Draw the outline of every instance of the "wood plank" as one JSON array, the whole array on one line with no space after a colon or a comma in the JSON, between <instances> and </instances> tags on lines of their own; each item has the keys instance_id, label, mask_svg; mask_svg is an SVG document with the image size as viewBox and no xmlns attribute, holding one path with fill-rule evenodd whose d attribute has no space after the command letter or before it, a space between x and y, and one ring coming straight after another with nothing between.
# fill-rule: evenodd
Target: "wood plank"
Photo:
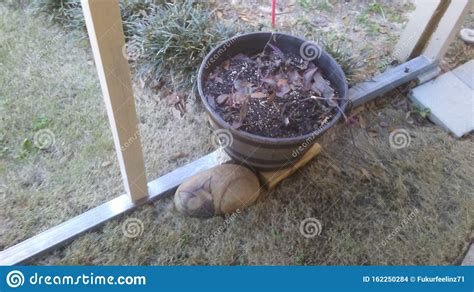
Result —
<instances>
[{"instance_id":1,"label":"wood plank","mask_svg":"<svg viewBox=\"0 0 474 292\"><path fill-rule=\"evenodd\" d=\"M0 252L0 266L11 265L17 265L57 247L63 246L77 237L86 232L99 227L104 223L120 215L127 213L141 205L165 197L173 192L182 182L200 171L208 169L226 162L231 159L222 151L217 150L199 159L192 162L148 183L148 187L151 195L139 201L132 201L127 194L122 195L65 222Z\"/></svg>"},{"instance_id":2,"label":"wood plank","mask_svg":"<svg viewBox=\"0 0 474 292\"><path fill-rule=\"evenodd\" d=\"M134 99L132 88L130 69L122 51L125 44L120 11L118 0L103 0L99 1L89 0L81 0L88 32L97 69L111 129L126 193L128 193L135 202L148 196L145 169Z\"/></svg>"},{"instance_id":3,"label":"wood plank","mask_svg":"<svg viewBox=\"0 0 474 292\"><path fill-rule=\"evenodd\" d=\"M299 169L305 165L310 161L317 155L319 154L322 148L321 148L320 144L316 143L293 165L280 170L272 171L258 171L258 174L261 180L263 185L268 189L273 189L282 181L293 174Z\"/></svg>"},{"instance_id":4,"label":"wood plank","mask_svg":"<svg viewBox=\"0 0 474 292\"><path fill-rule=\"evenodd\" d=\"M441 19L437 28L432 35L423 53L426 56L432 60L441 60L447 51L450 45L453 41L455 37L459 32L462 24L469 10L472 9L473 3L468 0L451 0L451 3Z\"/></svg>"},{"instance_id":5,"label":"wood plank","mask_svg":"<svg viewBox=\"0 0 474 292\"><path fill-rule=\"evenodd\" d=\"M394 49L393 57L399 61L404 62L420 54L426 42L431 35L435 26L441 17L443 8L442 5L448 1L432 0L420 0L416 2L416 9L411 15L408 23L402 33L399 40Z\"/></svg>"},{"instance_id":6,"label":"wood plank","mask_svg":"<svg viewBox=\"0 0 474 292\"><path fill-rule=\"evenodd\" d=\"M437 63L430 60L422 55L418 57L398 66L388 70L374 77L369 81L360 83L349 89L349 98L352 104L352 107L356 107L365 103L375 98L376 97L384 94L403 84L416 79L421 74L428 71L437 66Z\"/></svg>"}]
</instances>

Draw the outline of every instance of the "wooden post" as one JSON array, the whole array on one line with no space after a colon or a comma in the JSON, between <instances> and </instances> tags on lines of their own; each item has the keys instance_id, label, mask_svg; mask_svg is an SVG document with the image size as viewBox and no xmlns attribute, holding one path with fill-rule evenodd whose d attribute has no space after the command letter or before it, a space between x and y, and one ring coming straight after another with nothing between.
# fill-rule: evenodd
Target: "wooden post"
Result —
<instances>
[{"instance_id":1,"label":"wooden post","mask_svg":"<svg viewBox=\"0 0 474 292\"><path fill-rule=\"evenodd\" d=\"M444 0L418 0L416 3L416 10L411 14L410 19L405 28L402 32L399 40L394 49L393 57L399 61L404 62L415 57L419 56L434 30L451 0L448 1Z\"/></svg>"},{"instance_id":2,"label":"wooden post","mask_svg":"<svg viewBox=\"0 0 474 292\"><path fill-rule=\"evenodd\" d=\"M120 11L118 0L82 0L82 6L101 86L109 120L111 126L115 147L126 192L130 195L133 201L137 201L148 196L143 154L140 139L138 124L132 87L130 70L123 52L125 44Z\"/></svg>"},{"instance_id":3,"label":"wooden post","mask_svg":"<svg viewBox=\"0 0 474 292\"><path fill-rule=\"evenodd\" d=\"M464 19L472 5L472 0L451 0L450 4L432 35L422 55L424 55L432 60L441 60L447 51L450 45L453 41L455 37L459 32Z\"/></svg>"}]
</instances>

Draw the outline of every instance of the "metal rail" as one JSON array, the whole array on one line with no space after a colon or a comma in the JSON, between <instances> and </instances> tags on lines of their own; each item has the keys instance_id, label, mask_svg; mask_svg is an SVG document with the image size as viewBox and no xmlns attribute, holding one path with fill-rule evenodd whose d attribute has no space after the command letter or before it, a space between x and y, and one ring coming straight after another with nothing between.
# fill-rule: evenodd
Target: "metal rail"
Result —
<instances>
[{"instance_id":1,"label":"metal rail","mask_svg":"<svg viewBox=\"0 0 474 292\"><path fill-rule=\"evenodd\" d=\"M133 202L128 194L124 194L103 204L64 222L5 250L0 253L0 265L14 265L22 263L38 255L65 244L71 241L84 233L100 226L104 223L118 216L126 213L146 203L165 197L170 194L186 179L194 175L199 172L223 163L231 159L221 150L217 150L213 152L148 183L149 196L137 202Z\"/></svg>"},{"instance_id":2,"label":"metal rail","mask_svg":"<svg viewBox=\"0 0 474 292\"><path fill-rule=\"evenodd\" d=\"M352 104L352 107L356 107L361 105L398 87L415 79L422 74L436 67L437 63L424 56L420 56L388 70L374 77L368 81L360 83L349 89L349 98Z\"/></svg>"}]
</instances>

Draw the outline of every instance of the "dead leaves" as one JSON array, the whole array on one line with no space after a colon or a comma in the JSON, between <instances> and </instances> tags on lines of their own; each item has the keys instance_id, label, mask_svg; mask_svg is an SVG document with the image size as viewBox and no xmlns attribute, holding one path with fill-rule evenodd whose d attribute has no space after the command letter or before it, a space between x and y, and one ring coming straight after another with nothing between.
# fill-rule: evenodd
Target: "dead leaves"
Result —
<instances>
[{"instance_id":1,"label":"dead leaves","mask_svg":"<svg viewBox=\"0 0 474 292\"><path fill-rule=\"evenodd\" d=\"M289 80L285 78L280 74L278 75L265 78L261 79L262 83L266 84L268 88L267 91L275 92L276 96L282 98L292 90L290 86Z\"/></svg>"},{"instance_id":2,"label":"dead leaves","mask_svg":"<svg viewBox=\"0 0 474 292\"><path fill-rule=\"evenodd\" d=\"M261 53L250 56L243 54L239 54L223 62L208 75L208 79L213 97L209 96L209 104L214 108L235 128L254 126L269 129L276 125L281 127L310 130L316 121L318 126L326 124L334 115L334 107L338 106L337 98L334 90L315 64L285 53L274 44L269 43Z\"/></svg>"},{"instance_id":3,"label":"dead leaves","mask_svg":"<svg viewBox=\"0 0 474 292\"><path fill-rule=\"evenodd\" d=\"M220 105L224 104L229 98L231 96L228 94L223 94L219 95L216 99L216 102Z\"/></svg>"},{"instance_id":4,"label":"dead leaves","mask_svg":"<svg viewBox=\"0 0 474 292\"><path fill-rule=\"evenodd\" d=\"M244 122L243 121L247 115L249 109L249 105L248 102L246 102L242 104L240 108L240 113L239 118L240 116L240 122Z\"/></svg>"},{"instance_id":5,"label":"dead leaves","mask_svg":"<svg viewBox=\"0 0 474 292\"><path fill-rule=\"evenodd\" d=\"M253 98L262 98L267 97L267 94L266 94L262 92L255 92L251 94L250 97Z\"/></svg>"},{"instance_id":6,"label":"dead leaves","mask_svg":"<svg viewBox=\"0 0 474 292\"><path fill-rule=\"evenodd\" d=\"M171 92L166 98L167 103L171 106L173 106L171 110L174 117L178 118L182 118L184 115L186 111L186 103L185 98L183 93L179 93Z\"/></svg>"},{"instance_id":7,"label":"dead leaves","mask_svg":"<svg viewBox=\"0 0 474 292\"><path fill-rule=\"evenodd\" d=\"M288 72L288 78L291 83L292 84L297 87L299 87L303 85L302 80L302 76L298 73L299 72L295 70Z\"/></svg>"},{"instance_id":8,"label":"dead leaves","mask_svg":"<svg viewBox=\"0 0 474 292\"><path fill-rule=\"evenodd\" d=\"M169 161L174 161L184 158L188 157L190 155L187 153L181 152L177 152L175 153L169 157Z\"/></svg>"},{"instance_id":9,"label":"dead leaves","mask_svg":"<svg viewBox=\"0 0 474 292\"><path fill-rule=\"evenodd\" d=\"M314 74L313 79L314 82L311 88L311 89L316 92L321 94L318 95L325 97L324 98L329 100L330 99L334 96L334 89L330 86L329 82L325 79L323 77L319 71L318 71Z\"/></svg>"},{"instance_id":10,"label":"dead leaves","mask_svg":"<svg viewBox=\"0 0 474 292\"><path fill-rule=\"evenodd\" d=\"M224 70L229 70L230 68L230 64L231 64L230 60L226 60L221 64L222 68L226 69Z\"/></svg>"},{"instance_id":11,"label":"dead leaves","mask_svg":"<svg viewBox=\"0 0 474 292\"><path fill-rule=\"evenodd\" d=\"M287 79L279 78L276 83L276 88L277 86L276 92L276 96L283 98L283 97L291 91L291 89L288 83L288 81Z\"/></svg>"},{"instance_id":12,"label":"dead leaves","mask_svg":"<svg viewBox=\"0 0 474 292\"><path fill-rule=\"evenodd\" d=\"M313 77L315 73L318 69L316 68L311 68L306 70L303 76L303 82L304 90L307 91L311 90L312 87Z\"/></svg>"}]
</instances>

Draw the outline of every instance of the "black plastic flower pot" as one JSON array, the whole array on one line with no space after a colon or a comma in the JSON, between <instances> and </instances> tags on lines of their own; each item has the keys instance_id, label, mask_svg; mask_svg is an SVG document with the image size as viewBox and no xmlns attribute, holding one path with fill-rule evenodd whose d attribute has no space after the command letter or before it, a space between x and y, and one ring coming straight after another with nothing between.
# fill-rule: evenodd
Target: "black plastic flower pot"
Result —
<instances>
[{"instance_id":1,"label":"black plastic flower pot","mask_svg":"<svg viewBox=\"0 0 474 292\"><path fill-rule=\"evenodd\" d=\"M344 72L334 59L326 52L315 44L294 36L280 33L258 32L237 36L224 42L210 52L203 61L200 67L198 75L198 91L204 105L210 117L211 122L216 131L218 138L223 138L225 150L233 159L257 169L278 169L295 163L315 142L316 138L336 123L341 117L348 104L348 86ZM261 52L265 47L269 40L285 53L291 53L312 62L322 70L324 77L328 80L339 96L338 100L339 110L333 118L321 127L310 133L296 137L284 138L270 138L256 135L232 128L214 109L209 101L211 97L204 94L205 83L210 72L224 61L240 54L251 55Z\"/></svg>"}]
</instances>

